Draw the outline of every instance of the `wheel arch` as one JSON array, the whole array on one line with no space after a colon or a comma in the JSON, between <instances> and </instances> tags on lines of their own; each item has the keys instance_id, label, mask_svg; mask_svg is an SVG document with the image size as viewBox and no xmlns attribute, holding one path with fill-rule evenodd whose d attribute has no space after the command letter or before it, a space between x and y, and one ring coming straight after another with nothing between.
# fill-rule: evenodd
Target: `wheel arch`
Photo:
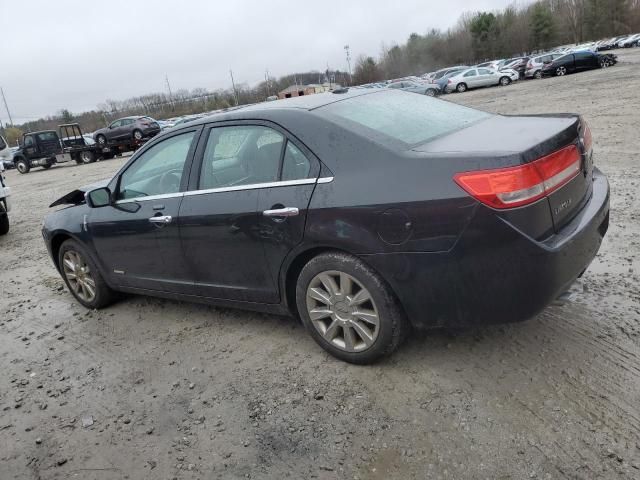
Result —
<instances>
[{"instance_id":1,"label":"wheel arch","mask_svg":"<svg viewBox=\"0 0 640 480\"><path fill-rule=\"evenodd\" d=\"M297 307L296 296L296 286L297 280L304 266L312 259L321 254L328 253L340 253L350 255L364 263L380 277L396 300L406 319L407 318L405 309L397 293L389 282L385 278L378 269L371 265L365 258L350 251L328 245L312 246L301 251L296 252L286 266L281 279L281 291L283 291L282 297L284 302L284 306L295 318L300 319Z\"/></svg>"}]
</instances>

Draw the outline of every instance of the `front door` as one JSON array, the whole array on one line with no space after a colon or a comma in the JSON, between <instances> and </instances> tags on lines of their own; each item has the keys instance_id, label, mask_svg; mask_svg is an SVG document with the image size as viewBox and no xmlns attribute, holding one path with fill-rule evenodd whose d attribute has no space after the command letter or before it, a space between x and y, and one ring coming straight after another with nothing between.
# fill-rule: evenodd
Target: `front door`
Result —
<instances>
[{"instance_id":1,"label":"front door","mask_svg":"<svg viewBox=\"0 0 640 480\"><path fill-rule=\"evenodd\" d=\"M183 197L198 130L177 133L151 146L132 159L119 176L112 205L90 210L87 222L98 256L116 285L154 290L175 291L190 291L193 284L192 276L185 264L181 247L178 216Z\"/></svg>"},{"instance_id":2,"label":"front door","mask_svg":"<svg viewBox=\"0 0 640 480\"><path fill-rule=\"evenodd\" d=\"M119 136L121 133L123 120L116 120L110 125L108 129L105 133L107 137L107 139L111 141L118 140Z\"/></svg>"}]
</instances>

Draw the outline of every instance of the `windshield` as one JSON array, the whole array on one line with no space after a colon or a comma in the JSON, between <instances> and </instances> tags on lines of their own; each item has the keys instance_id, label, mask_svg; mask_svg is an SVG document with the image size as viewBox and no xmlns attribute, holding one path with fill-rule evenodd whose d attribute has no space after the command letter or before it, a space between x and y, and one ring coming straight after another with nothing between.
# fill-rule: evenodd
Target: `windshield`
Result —
<instances>
[{"instance_id":1,"label":"windshield","mask_svg":"<svg viewBox=\"0 0 640 480\"><path fill-rule=\"evenodd\" d=\"M406 148L426 142L438 136L456 131L476 122L490 117L490 114L442 100L400 91L388 90L383 92L353 97L321 107L317 109L330 116L344 127L357 133L371 136L380 141L390 143L400 142Z\"/></svg>"}]
</instances>

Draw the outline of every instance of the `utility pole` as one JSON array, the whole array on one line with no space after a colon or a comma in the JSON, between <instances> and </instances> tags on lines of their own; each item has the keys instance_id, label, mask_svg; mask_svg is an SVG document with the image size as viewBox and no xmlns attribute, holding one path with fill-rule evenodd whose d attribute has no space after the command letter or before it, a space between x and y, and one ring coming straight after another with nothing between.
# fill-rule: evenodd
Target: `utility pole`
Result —
<instances>
[{"instance_id":1,"label":"utility pole","mask_svg":"<svg viewBox=\"0 0 640 480\"><path fill-rule=\"evenodd\" d=\"M270 85L269 72L267 68L265 71L265 79L267 90L267 97L271 96L270 89Z\"/></svg>"},{"instance_id":2,"label":"utility pole","mask_svg":"<svg viewBox=\"0 0 640 480\"><path fill-rule=\"evenodd\" d=\"M165 79L169 94L169 102L173 110L173 102L172 93L168 77L168 75L165 75Z\"/></svg>"},{"instance_id":3,"label":"utility pole","mask_svg":"<svg viewBox=\"0 0 640 480\"><path fill-rule=\"evenodd\" d=\"M9 123L13 126L12 116L11 115L2 87L0 87L0 92L2 96L5 107L6 110L9 118Z\"/></svg>"},{"instance_id":4,"label":"utility pole","mask_svg":"<svg viewBox=\"0 0 640 480\"><path fill-rule=\"evenodd\" d=\"M230 73L234 95L236 106L240 105L239 104L238 93L236 88L232 70L230 68Z\"/></svg>"},{"instance_id":5,"label":"utility pole","mask_svg":"<svg viewBox=\"0 0 640 480\"><path fill-rule=\"evenodd\" d=\"M351 58L350 53L350 49L349 45L345 45L344 48L344 49L346 53L346 59L348 64L348 68L350 83L351 84L353 83L352 79L351 64L350 65Z\"/></svg>"}]
</instances>

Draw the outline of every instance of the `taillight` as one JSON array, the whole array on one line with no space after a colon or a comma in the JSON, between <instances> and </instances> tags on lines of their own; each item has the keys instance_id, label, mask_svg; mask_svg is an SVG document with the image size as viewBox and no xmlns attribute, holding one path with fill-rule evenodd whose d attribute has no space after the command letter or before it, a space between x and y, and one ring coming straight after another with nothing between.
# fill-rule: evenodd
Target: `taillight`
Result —
<instances>
[{"instance_id":1,"label":"taillight","mask_svg":"<svg viewBox=\"0 0 640 480\"><path fill-rule=\"evenodd\" d=\"M577 145L573 144L530 163L520 166L497 169L458 173L454 177L455 182L472 196L481 202L493 208L500 209L512 208L532 203L558 189L573 179L580 172L581 158Z\"/></svg>"},{"instance_id":2,"label":"taillight","mask_svg":"<svg viewBox=\"0 0 640 480\"><path fill-rule=\"evenodd\" d=\"M587 153L591 150L592 146L592 135L589 127L587 123L585 121L584 126L582 141L584 149L584 152Z\"/></svg>"}]
</instances>

